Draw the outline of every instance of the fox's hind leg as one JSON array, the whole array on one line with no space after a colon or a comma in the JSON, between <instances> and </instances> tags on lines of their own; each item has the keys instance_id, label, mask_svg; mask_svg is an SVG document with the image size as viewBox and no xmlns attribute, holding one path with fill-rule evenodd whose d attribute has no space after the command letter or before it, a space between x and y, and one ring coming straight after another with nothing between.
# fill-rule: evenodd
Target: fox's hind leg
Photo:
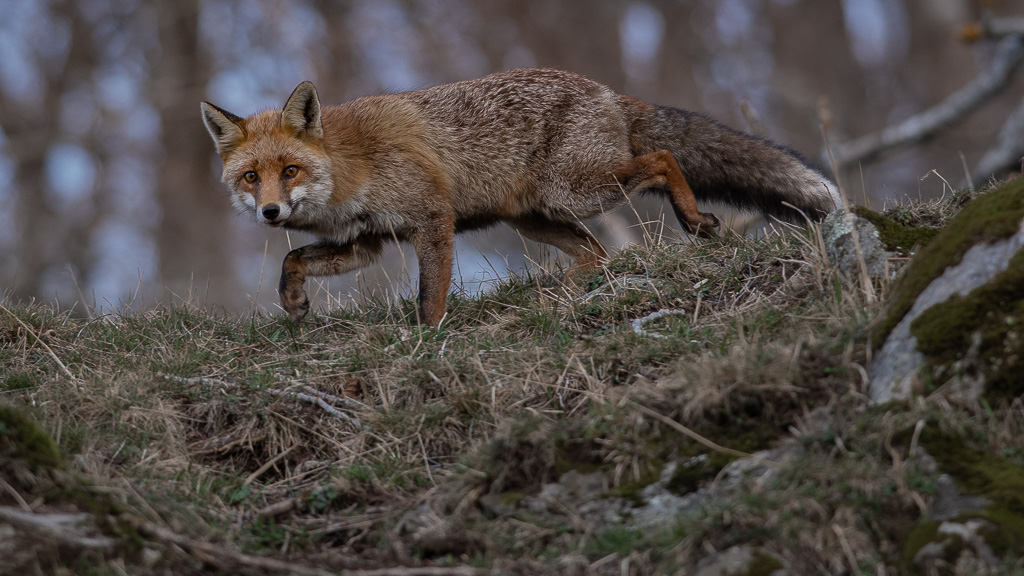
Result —
<instances>
[{"instance_id":1,"label":"fox's hind leg","mask_svg":"<svg viewBox=\"0 0 1024 576\"><path fill-rule=\"evenodd\" d=\"M675 213L681 225L690 233L705 237L714 237L719 226L719 219L712 214L698 212L693 192L673 156L666 149L632 158L614 174L629 195L644 189L660 189L668 193Z\"/></svg>"},{"instance_id":2,"label":"fox's hind leg","mask_svg":"<svg viewBox=\"0 0 1024 576\"><path fill-rule=\"evenodd\" d=\"M552 245L568 255L573 261L566 273L567 276L595 268L607 257L607 253L596 238L578 224L551 220L540 215L531 215L507 220L507 223L527 238L535 241Z\"/></svg>"},{"instance_id":3,"label":"fox's hind leg","mask_svg":"<svg viewBox=\"0 0 1024 576\"><path fill-rule=\"evenodd\" d=\"M279 295L282 307L294 322L300 322L309 310L309 303L304 284L307 276L329 276L342 274L365 266L376 260L382 250L383 242L379 237L362 237L351 243L345 244L337 244L323 241L311 244L293 250L284 258L279 288Z\"/></svg>"}]
</instances>

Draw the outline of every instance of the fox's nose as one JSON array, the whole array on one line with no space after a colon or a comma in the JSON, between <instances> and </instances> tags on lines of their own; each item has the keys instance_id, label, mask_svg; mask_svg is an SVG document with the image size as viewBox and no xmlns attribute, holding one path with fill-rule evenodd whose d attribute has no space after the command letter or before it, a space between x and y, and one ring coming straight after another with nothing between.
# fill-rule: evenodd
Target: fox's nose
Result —
<instances>
[{"instance_id":1,"label":"fox's nose","mask_svg":"<svg viewBox=\"0 0 1024 576\"><path fill-rule=\"evenodd\" d=\"M279 216L281 211L279 206L275 204L270 204L262 207L262 214L265 219L271 221L275 219Z\"/></svg>"}]
</instances>

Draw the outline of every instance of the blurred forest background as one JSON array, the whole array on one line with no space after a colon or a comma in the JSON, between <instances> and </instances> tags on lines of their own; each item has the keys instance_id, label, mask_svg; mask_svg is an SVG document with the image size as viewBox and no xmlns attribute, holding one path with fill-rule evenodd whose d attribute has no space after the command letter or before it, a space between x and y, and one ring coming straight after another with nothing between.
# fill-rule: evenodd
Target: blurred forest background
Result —
<instances>
[{"instance_id":1,"label":"blurred forest background","mask_svg":"<svg viewBox=\"0 0 1024 576\"><path fill-rule=\"evenodd\" d=\"M373 93L412 89L522 66L548 66L577 71L644 100L705 112L731 126L766 134L825 166L820 104L827 101L829 141L834 145L897 123L938 103L988 69L996 54L996 42L960 43L955 30L988 11L999 16L1020 16L1023 3L973 0L388 0L333 2L322 0L3 0L0 27L0 206L0 288L5 299L53 301L84 314L186 299L233 312L274 308L280 262L289 247L310 241L302 235L264 228L233 212L226 189L219 182L220 163L201 121L199 102L205 99L240 115L280 105L299 81L313 79L325 104ZM949 192L942 179L957 187L994 144L1004 124L1024 99L1024 83L1016 77L981 109L925 142L884 154L844 170L843 183L854 200L881 208L887 199L910 196L928 198ZM493 230L459 239L457 271L467 290L495 275L525 266L522 241L512 233ZM407 276L393 250L390 264L321 285L319 304L363 290L408 290ZM605 221L603 236L613 245L636 235L632 213ZM973 178L985 181L997 170L989 169Z\"/></svg>"}]
</instances>

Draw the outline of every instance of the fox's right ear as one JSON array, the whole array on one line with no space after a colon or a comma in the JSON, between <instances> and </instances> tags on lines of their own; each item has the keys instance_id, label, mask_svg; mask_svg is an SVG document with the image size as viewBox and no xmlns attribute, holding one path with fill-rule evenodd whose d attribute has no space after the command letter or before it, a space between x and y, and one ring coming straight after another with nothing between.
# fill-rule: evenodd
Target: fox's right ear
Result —
<instances>
[{"instance_id":1,"label":"fox's right ear","mask_svg":"<svg viewBox=\"0 0 1024 576\"><path fill-rule=\"evenodd\" d=\"M241 143L246 136L242 125L243 119L214 105L207 102L201 102L204 123L214 142L218 153L223 157Z\"/></svg>"}]
</instances>

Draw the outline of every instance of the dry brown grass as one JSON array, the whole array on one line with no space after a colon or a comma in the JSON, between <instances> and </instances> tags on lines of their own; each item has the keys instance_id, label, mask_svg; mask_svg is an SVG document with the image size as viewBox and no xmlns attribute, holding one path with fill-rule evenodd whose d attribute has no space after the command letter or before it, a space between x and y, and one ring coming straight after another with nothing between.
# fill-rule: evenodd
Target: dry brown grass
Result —
<instances>
[{"instance_id":1,"label":"dry brown grass","mask_svg":"<svg viewBox=\"0 0 1024 576\"><path fill-rule=\"evenodd\" d=\"M295 329L279 316L227 317L188 303L88 320L40 306L8 306L0 315L0 403L28 415L55 439L66 463L65 484L90 487L133 528L100 528L126 544L99 556L60 555L25 565L42 571L182 574L212 569L221 573L385 569L396 575L439 569L518 574L687 573L702 556L750 541L788 561L794 573L900 573L901 546L931 488L929 473L910 463L908 429L937 416L989 434L991 449L1023 457L1021 403L992 412L951 404L939 396L905 406L870 407L864 397L864 329L877 310L876 301L829 269L812 234L790 229L759 240L734 236L712 241L661 242L620 251L601 272L570 286L546 275L511 278L478 297L451 296L448 317L437 331L414 326L411 302L372 304L359 311L331 310ZM673 480L704 498L703 503L659 529L639 531L628 522L596 522L572 500L553 512L523 505L570 469L602 479L607 491L596 500L634 499L668 464L694 461L710 462L691 478ZM32 484L32 478L46 478L0 444L0 506L26 506L35 512L89 508L73 489L55 494ZM770 463L767 477L745 477L722 471L738 454L755 452ZM672 312L643 324L644 336L631 323L661 309Z\"/></svg>"}]
</instances>

